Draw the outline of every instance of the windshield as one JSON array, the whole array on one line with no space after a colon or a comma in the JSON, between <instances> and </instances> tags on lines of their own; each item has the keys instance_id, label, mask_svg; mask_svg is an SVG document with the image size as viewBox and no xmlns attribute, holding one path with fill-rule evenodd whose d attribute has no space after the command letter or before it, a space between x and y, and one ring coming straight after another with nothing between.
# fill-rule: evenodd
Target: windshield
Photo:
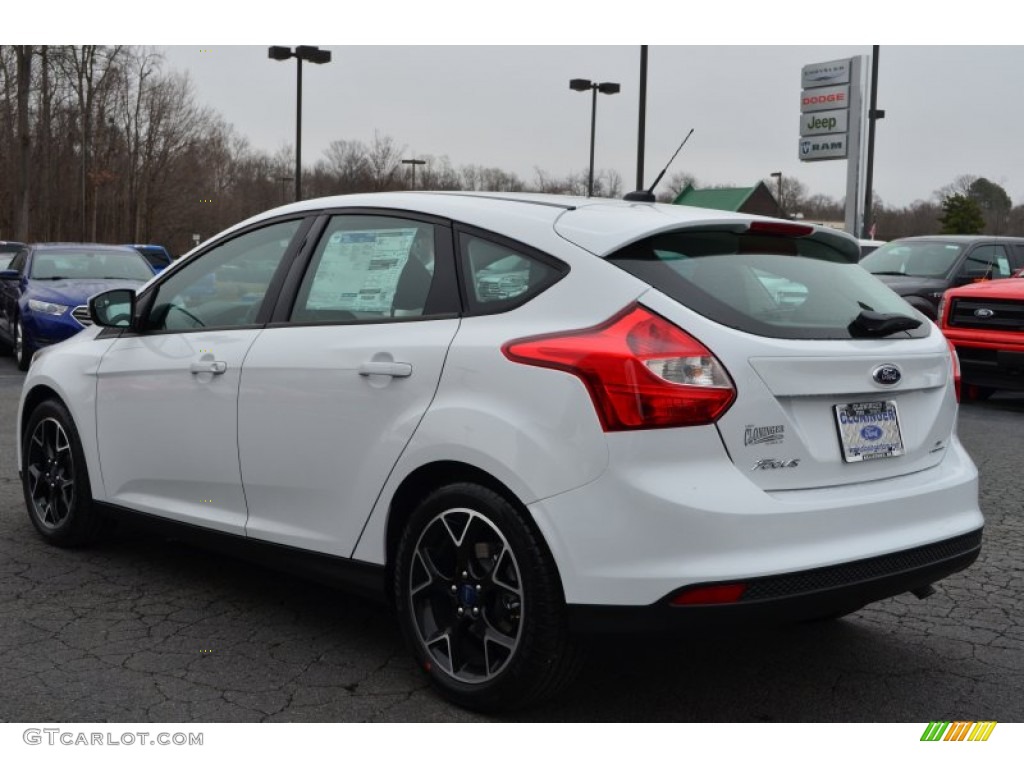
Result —
<instances>
[{"instance_id":1,"label":"windshield","mask_svg":"<svg viewBox=\"0 0 1024 768\"><path fill-rule=\"evenodd\" d=\"M916 241L900 242L894 241L879 248L862 259L860 265L865 269L874 274L903 275L918 277L941 278L948 274L964 249L963 245L951 242L933 241Z\"/></svg>"},{"instance_id":2,"label":"windshield","mask_svg":"<svg viewBox=\"0 0 1024 768\"><path fill-rule=\"evenodd\" d=\"M32 262L30 277L38 280L79 279L120 279L147 280L153 276L153 272L139 253L124 251L78 249L37 251Z\"/></svg>"},{"instance_id":3,"label":"windshield","mask_svg":"<svg viewBox=\"0 0 1024 768\"><path fill-rule=\"evenodd\" d=\"M714 232L691 233L684 231L650 237L609 256L608 260L686 306L723 325L765 337L799 339L846 339L863 336L865 323L917 337L928 336L928 323L906 302L870 274L827 245L808 239Z\"/></svg>"}]
</instances>

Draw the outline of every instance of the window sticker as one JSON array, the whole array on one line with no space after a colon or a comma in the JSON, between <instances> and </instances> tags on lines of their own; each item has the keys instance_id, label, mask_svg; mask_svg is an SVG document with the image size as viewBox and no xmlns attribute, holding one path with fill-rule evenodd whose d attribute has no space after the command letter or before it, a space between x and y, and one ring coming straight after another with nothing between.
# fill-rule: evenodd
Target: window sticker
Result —
<instances>
[{"instance_id":1,"label":"window sticker","mask_svg":"<svg viewBox=\"0 0 1024 768\"><path fill-rule=\"evenodd\" d=\"M329 237L311 288L306 308L312 310L343 310L357 312L384 313L390 311L400 275L408 260L412 244L417 232L417 227L384 230L338 231Z\"/></svg>"}]
</instances>

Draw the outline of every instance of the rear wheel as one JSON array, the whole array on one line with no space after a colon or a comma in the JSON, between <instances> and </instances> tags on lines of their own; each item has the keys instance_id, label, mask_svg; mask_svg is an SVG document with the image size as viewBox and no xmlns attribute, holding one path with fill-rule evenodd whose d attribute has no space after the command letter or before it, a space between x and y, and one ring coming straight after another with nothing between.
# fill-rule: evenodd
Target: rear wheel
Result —
<instances>
[{"instance_id":1,"label":"rear wheel","mask_svg":"<svg viewBox=\"0 0 1024 768\"><path fill-rule=\"evenodd\" d=\"M436 689L453 702L473 710L492 711L526 706L552 696L571 680L578 666L576 649L567 629L564 600L556 568L542 540L516 506L492 490L472 483L456 483L437 490L422 502L412 516L397 548L394 587L400 626L416 658Z\"/></svg>"},{"instance_id":2,"label":"rear wheel","mask_svg":"<svg viewBox=\"0 0 1024 768\"><path fill-rule=\"evenodd\" d=\"M24 495L30 519L42 537L54 545L71 547L91 543L105 530L107 523L94 508L86 465L78 434L70 414L61 402L48 399L37 406L28 420L22 447L22 478Z\"/></svg>"}]
</instances>

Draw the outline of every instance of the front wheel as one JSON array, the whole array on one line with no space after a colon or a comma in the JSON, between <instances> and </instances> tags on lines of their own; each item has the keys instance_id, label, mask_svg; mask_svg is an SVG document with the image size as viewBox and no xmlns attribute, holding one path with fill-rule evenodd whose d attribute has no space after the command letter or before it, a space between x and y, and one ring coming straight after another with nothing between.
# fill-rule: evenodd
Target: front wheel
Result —
<instances>
[{"instance_id":1,"label":"front wheel","mask_svg":"<svg viewBox=\"0 0 1024 768\"><path fill-rule=\"evenodd\" d=\"M20 316L15 321L15 329L13 349L13 353L19 370L23 371L27 371L31 363L32 351L27 347L24 336L24 330Z\"/></svg>"},{"instance_id":2,"label":"front wheel","mask_svg":"<svg viewBox=\"0 0 1024 768\"><path fill-rule=\"evenodd\" d=\"M30 519L43 538L55 545L69 547L91 543L105 530L108 521L99 515L93 503L87 469L78 434L70 414L60 401L48 400L39 404L31 414L24 433L22 449L22 478L24 495Z\"/></svg>"},{"instance_id":3,"label":"front wheel","mask_svg":"<svg viewBox=\"0 0 1024 768\"><path fill-rule=\"evenodd\" d=\"M578 666L576 649L567 629L564 600L557 571L546 546L519 509L493 490L471 483L455 483L431 493L414 512L398 546L394 574L394 591L401 629L422 669L442 695L463 707L483 711L519 708L549 698L570 681Z\"/></svg>"}]
</instances>

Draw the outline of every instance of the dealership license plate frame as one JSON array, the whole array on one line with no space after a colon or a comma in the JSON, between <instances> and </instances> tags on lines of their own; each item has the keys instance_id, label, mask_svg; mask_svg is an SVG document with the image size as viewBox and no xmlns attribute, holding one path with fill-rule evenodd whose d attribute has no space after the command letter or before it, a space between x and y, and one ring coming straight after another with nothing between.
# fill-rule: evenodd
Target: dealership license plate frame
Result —
<instances>
[{"instance_id":1,"label":"dealership license plate frame","mask_svg":"<svg viewBox=\"0 0 1024 768\"><path fill-rule=\"evenodd\" d=\"M844 462L849 463L897 457L905 454L897 406L895 400L882 400L840 404L832 406ZM870 439L864 436L864 430L873 425L882 431L880 438ZM849 417L858 417L844 423L842 417L844 413Z\"/></svg>"}]
</instances>

